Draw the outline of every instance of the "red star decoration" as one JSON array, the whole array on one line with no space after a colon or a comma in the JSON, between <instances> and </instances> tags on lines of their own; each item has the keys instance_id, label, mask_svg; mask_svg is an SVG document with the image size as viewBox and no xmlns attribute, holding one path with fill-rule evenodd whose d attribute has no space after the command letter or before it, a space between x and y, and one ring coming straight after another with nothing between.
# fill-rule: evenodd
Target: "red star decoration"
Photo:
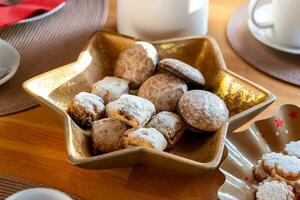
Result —
<instances>
[{"instance_id":1,"label":"red star decoration","mask_svg":"<svg viewBox=\"0 0 300 200\"><path fill-rule=\"evenodd\" d=\"M244 179L246 181L250 180L249 179L249 177L245 176Z\"/></svg>"},{"instance_id":2,"label":"red star decoration","mask_svg":"<svg viewBox=\"0 0 300 200\"><path fill-rule=\"evenodd\" d=\"M289 114L289 115L292 120L297 118L297 112L291 111Z\"/></svg>"},{"instance_id":3,"label":"red star decoration","mask_svg":"<svg viewBox=\"0 0 300 200\"><path fill-rule=\"evenodd\" d=\"M276 118L275 121L276 128L277 127L283 127L283 122L280 118Z\"/></svg>"}]
</instances>

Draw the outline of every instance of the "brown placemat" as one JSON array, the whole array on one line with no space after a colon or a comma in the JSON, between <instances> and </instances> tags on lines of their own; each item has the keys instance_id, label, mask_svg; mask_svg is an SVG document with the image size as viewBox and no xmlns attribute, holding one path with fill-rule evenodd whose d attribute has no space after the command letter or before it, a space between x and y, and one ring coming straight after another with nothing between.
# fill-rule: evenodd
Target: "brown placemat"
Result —
<instances>
[{"instance_id":1,"label":"brown placemat","mask_svg":"<svg viewBox=\"0 0 300 200\"><path fill-rule=\"evenodd\" d=\"M14 46L21 53L21 63L17 72L11 80L0 86L0 116L17 112L36 106L37 104L22 88L22 84L25 80L52 69L59 66L67 64L76 60L78 55L85 45L90 35L101 27L105 23L108 9L106 0L69 0L64 8L52 15L41 20L29 23L16 25L8 27L0 28L0 37Z\"/></svg>"},{"instance_id":2,"label":"brown placemat","mask_svg":"<svg viewBox=\"0 0 300 200\"><path fill-rule=\"evenodd\" d=\"M236 11L236 12L231 18L228 24L227 31L227 36L230 43L233 48L239 56L240 56L254 67L272 76L290 83L300 86L300 55L295 55L282 52L269 47L264 45L254 38L248 28L247 22L248 18L248 5L244 5Z\"/></svg>"},{"instance_id":3,"label":"brown placemat","mask_svg":"<svg viewBox=\"0 0 300 200\"><path fill-rule=\"evenodd\" d=\"M28 189L31 188L38 188L43 187L48 188L50 187L41 184L37 184L30 181L17 178L8 176L0 176L0 199L4 199L13 194L22 190ZM68 195L75 200L79 200L81 199L77 196L76 196L66 193ZM55 189L57 188L53 188L51 189Z\"/></svg>"}]
</instances>

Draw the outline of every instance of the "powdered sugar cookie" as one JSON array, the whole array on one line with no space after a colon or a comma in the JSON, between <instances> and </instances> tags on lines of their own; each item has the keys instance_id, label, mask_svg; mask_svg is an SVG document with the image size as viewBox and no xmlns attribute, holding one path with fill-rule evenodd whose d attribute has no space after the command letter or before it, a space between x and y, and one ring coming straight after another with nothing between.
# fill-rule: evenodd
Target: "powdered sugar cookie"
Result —
<instances>
[{"instance_id":1,"label":"powdered sugar cookie","mask_svg":"<svg viewBox=\"0 0 300 200\"><path fill-rule=\"evenodd\" d=\"M273 152L269 153L265 153L262 158L262 164L264 169L267 173L271 174L275 167L275 165L278 161L284 157L285 156L281 153L278 153Z\"/></svg>"},{"instance_id":2,"label":"powdered sugar cookie","mask_svg":"<svg viewBox=\"0 0 300 200\"><path fill-rule=\"evenodd\" d=\"M294 188L298 193L300 190L300 160L294 156L283 155L282 153L277 153L273 152L271 153L267 153L263 155L262 164L265 171L273 178L277 180L283 181L294 187Z\"/></svg>"},{"instance_id":3,"label":"powdered sugar cookie","mask_svg":"<svg viewBox=\"0 0 300 200\"><path fill-rule=\"evenodd\" d=\"M118 120L111 118L107 118L96 121L94 121L92 125L92 133L91 135L94 149L99 150L104 153L115 151L121 149L120 142L120 138L123 133L127 130L127 125L122 122Z\"/></svg>"},{"instance_id":4,"label":"powdered sugar cookie","mask_svg":"<svg viewBox=\"0 0 300 200\"><path fill-rule=\"evenodd\" d=\"M192 90L183 94L179 101L178 106L178 111L188 125L194 128L189 130L195 131L194 129L202 131L215 131L227 120L229 116L229 112L225 104L222 99L210 92L202 90Z\"/></svg>"},{"instance_id":5,"label":"powdered sugar cookie","mask_svg":"<svg viewBox=\"0 0 300 200\"><path fill-rule=\"evenodd\" d=\"M106 109L106 113L108 117L111 117L119 120L135 128L138 128L143 126L147 123L148 123L151 118L155 113L155 107L152 102L151 102L146 99L136 96L127 94L123 94L118 100L108 103Z\"/></svg>"},{"instance_id":6,"label":"powdered sugar cookie","mask_svg":"<svg viewBox=\"0 0 300 200\"><path fill-rule=\"evenodd\" d=\"M153 75L156 69L156 66L158 62L158 54L154 46L147 42L136 42L136 43L123 50L120 54L118 59L114 68L114 76L120 77L130 81L132 88L137 88L148 78Z\"/></svg>"},{"instance_id":7,"label":"powdered sugar cookie","mask_svg":"<svg viewBox=\"0 0 300 200\"><path fill-rule=\"evenodd\" d=\"M300 159L294 156L284 156L283 158L279 159L276 163L275 167L276 173L288 180L292 180L292 181L300 179Z\"/></svg>"},{"instance_id":8,"label":"powdered sugar cookie","mask_svg":"<svg viewBox=\"0 0 300 200\"><path fill-rule=\"evenodd\" d=\"M256 198L258 200L293 200L295 196L293 192L293 191L292 187L288 185L284 182L280 182L275 180L273 181L265 181L259 184L258 189L257 187Z\"/></svg>"},{"instance_id":9,"label":"powdered sugar cookie","mask_svg":"<svg viewBox=\"0 0 300 200\"><path fill-rule=\"evenodd\" d=\"M123 94L127 94L129 90L129 81L119 78L115 77L107 76L106 77L99 81L95 83L92 87L92 93L102 98L103 99L105 104L106 104L117 99Z\"/></svg>"},{"instance_id":10,"label":"powdered sugar cookie","mask_svg":"<svg viewBox=\"0 0 300 200\"><path fill-rule=\"evenodd\" d=\"M298 158L300 158L300 141L293 141L291 142L285 146L284 151L287 155L296 156Z\"/></svg>"},{"instance_id":11,"label":"powdered sugar cookie","mask_svg":"<svg viewBox=\"0 0 300 200\"><path fill-rule=\"evenodd\" d=\"M151 77L144 82L141 86L138 92L138 96L142 97L149 100L155 105L157 112L164 111L175 112L177 107L178 102L183 93L187 91L187 86L185 82L183 80L168 73L169 74L157 74Z\"/></svg>"},{"instance_id":12,"label":"powdered sugar cookie","mask_svg":"<svg viewBox=\"0 0 300 200\"><path fill-rule=\"evenodd\" d=\"M168 142L168 148L170 148L174 146L176 142L180 139L183 134L185 130L185 124L177 114L165 111L163 111L153 116L149 123L145 126L149 128L153 128L157 129L160 133L162 133Z\"/></svg>"},{"instance_id":13,"label":"powdered sugar cookie","mask_svg":"<svg viewBox=\"0 0 300 200\"><path fill-rule=\"evenodd\" d=\"M189 65L179 60L170 58L168 58L161 60L159 63L159 67L185 80L185 81L195 83L193 84L204 85L205 83L205 81L203 76L200 71Z\"/></svg>"},{"instance_id":14,"label":"powdered sugar cookie","mask_svg":"<svg viewBox=\"0 0 300 200\"><path fill-rule=\"evenodd\" d=\"M67 112L71 117L80 127L85 128L91 128L92 124L92 122L101 118L104 114L105 106L104 106L102 98L90 93L84 92L80 92L82 93L77 94L71 102L67 110Z\"/></svg>"},{"instance_id":15,"label":"powdered sugar cookie","mask_svg":"<svg viewBox=\"0 0 300 200\"><path fill-rule=\"evenodd\" d=\"M158 150L162 150L161 151L165 149L167 145L167 142L163 135L160 132L153 128L141 128L137 129L130 129L125 132L122 136L121 138L121 142L125 148L127 148L139 146L143 146L151 148Z\"/></svg>"}]
</instances>

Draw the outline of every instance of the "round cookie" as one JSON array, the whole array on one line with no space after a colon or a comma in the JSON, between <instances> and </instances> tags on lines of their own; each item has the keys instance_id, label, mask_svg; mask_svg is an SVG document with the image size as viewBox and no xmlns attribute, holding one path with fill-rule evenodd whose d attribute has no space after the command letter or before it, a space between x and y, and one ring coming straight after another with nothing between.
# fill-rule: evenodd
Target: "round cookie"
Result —
<instances>
[{"instance_id":1,"label":"round cookie","mask_svg":"<svg viewBox=\"0 0 300 200\"><path fill-rule=\"evenodd\" d=\"M205 84L205 80L201 72L193 67L179 60L170 58L168 58L161 60L159 63L159 67L181 78L188 82L190 82L199 85L203 85Z\"/></svg>"},{"instance_id":2,"label":"round cookie","mask_svg":"<svg viewBox=\"0 0 300 200\"><path fill-rule=\"evenodd\" d=\"M111 118L104 118L106 119L101 119L97 121L94 121L92 125L92 131L91 136L93 143L93 145L94 149L99 150L104 153L106 153L119 150L121 149L120 142L121 135L127 130L127 125L118 120Z\"/></svg>"},{"instance_id":3,"label":"round cookie","mask_svg":"<svg viewBox=\"0 0 300 200\"><path fill-rule=\"evenodd\" d=\"M170 74L156 74L145 81L141 86L138 92L138 96L142 97L149 100L155 105L157 113L158 112L164 111L175 112L176 108L179 100L183 93L187 91L187 86L185 82L181 79L174 76Z\"/></svg>"},{"instance_id":4,"label":"round cookie","mask_svg":"<svg viewBox=\"0 0 300 200\"><path fill-rule=\"evenodd\" d=\"M138 88L144 81L155 73L157 62L158 64L158 54L154 46L147 42L136 42L136 43L123 50L120 54L117 60L115 65L113 74L118 77L123 78L131 82L131 88Z\"/></svg>"},{"instance_id":5,"label":"round cookie","mask_svg":"<svg viewBox=\"0 0 300 200\"><path fill-rule=\"evenodd\" d=\"M215 131L228 119L229 115L228 109L222 99L210 92L202 90L192 90L183 94L179 101L178 106L178 111L186 123L191 127L190 130L193 131L197 130L202 131Z\"/></svg>"},{"instance_id":6,"label":"round cookie","mask_svg":"<svg viewBox=\"0 0 300 200\"><path fill-rule=\"evenodd\" d=\"M168 148L172 148L182 136L185 130L185 124L177 114L171 112L163 111L153 116L149 123L145 126L148 128L154 128L164 135L164 136L168 142Z\"/></svg>"},{"instance_id":7,"label":"round cookie","mask_svg":"<svg viewBox=\"0 0 300 200\"><path fill-rule=\"evenodd\" d=\"M71 102L67 110L67 112L71 117L80 127L85 128L91 128L92 124L92 122L99 119L104 115L105 111L105 106L104 106L102 98L90 93L84 92L80 92L82 93L77 94Z\"/></svg>"},{"instance_id":8,"label":"round cookie","mask_svg":"<svg viewBox=\"0 0 300 200\"><path fill-rule=\"evenodd\" d=\"M293 141L288 144L286 144L284 151L287 155L296 156L298 158L300 158L300 141Z\"/></svg>"},{"instance_id":9,"label":"round cookie","mask_svg":"<svg viewBox=\"0 0 300 200\"><path fill-rule=\"evenodd\" d=\"M268 181L268 180L259 184L258 189L257 187L256 198L258 200L293 200L295 196L293 192L293 191L292 187L288 185L284 182L274 181Z\"/></svg>"},{"instance_id":10,"label":"round cookie","mask_svg":"<svg viewBox=\"0 0 300 200\"><path fill-rule=\"evenodd\" d=\"M129 81L119 78L115 77L107 76L101 80L92 85L92 93L102 98L103 99L105 104L106 104L117 99L123 94L127 94L129 90Z\"/></svg>"}]
</instances>

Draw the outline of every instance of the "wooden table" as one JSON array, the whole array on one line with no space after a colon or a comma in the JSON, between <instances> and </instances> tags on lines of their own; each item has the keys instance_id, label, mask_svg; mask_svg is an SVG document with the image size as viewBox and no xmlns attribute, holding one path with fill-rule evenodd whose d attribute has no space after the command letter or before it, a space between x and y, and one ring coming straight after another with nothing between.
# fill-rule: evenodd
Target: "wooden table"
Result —
<instances>
[{"instance_id":1,"label":"wooden table","mask_svg":"<svg viewBox=\"0 0 300 200\"><path fill-rule=\"evenodd\" d=\"M141 199L145 200L150 199L160 200L165 199L180 199L189 200L193 199L197 200L201 199L206 200L217 199L217 189L224 182L224 177L218 170L201 176L186 177L157 170L144 167L128 168L96 171L77 168L68 163L65 149L63 123L53 112L47 110L43 107L38 107L16 114L3 117L0 118L0 174L13 176L28 179L37 183L41 183L80 196L85 199L97 199L110 200L114 199L118 200L123 199ZM231 48L226 38L226 26L229 18L238 7L245 2L242 0L210 0L209 34L216 38L221 48L228 67L239 74L269 89L275 93L278 98L276 102L256 119L271 116L280 105L288 103L295 104L300 106L300 92L297 87L290 85L266 75L250 66L237 56ZM112 1L110 16L106 26L111 29L115 29L115 1ZM250 122L244 128L248 126Z\"/></svg>"}]
</instances>

